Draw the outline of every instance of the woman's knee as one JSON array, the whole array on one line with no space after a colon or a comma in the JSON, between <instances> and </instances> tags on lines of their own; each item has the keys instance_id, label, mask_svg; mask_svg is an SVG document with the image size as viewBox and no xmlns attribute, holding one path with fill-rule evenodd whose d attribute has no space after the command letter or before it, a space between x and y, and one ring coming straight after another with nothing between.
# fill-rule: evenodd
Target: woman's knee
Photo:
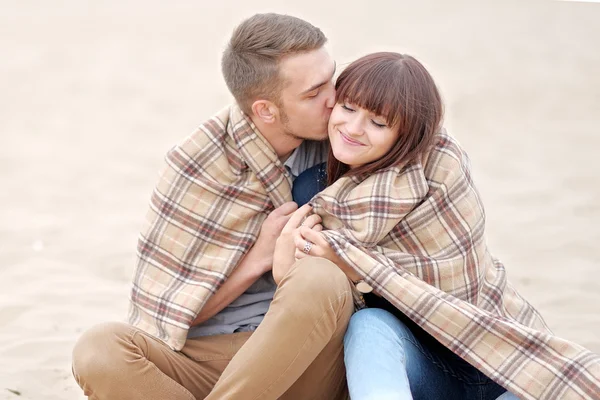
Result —
<instances>
[{"instance_id":1,"label":"woman's knee","mask_svg":"<svg viewBox=\"0 0 600 400\"><path fill-rule=\"evenodd\" d=\"M398 342L399 345L404 340L411 340L413 337L411 330L400 320L388 311L377 308L365 308L355 313L350 320L345 338L345 342L349 342L353 338L370 338L378 343L382 339Z\"/></svg>"}]
</instances>

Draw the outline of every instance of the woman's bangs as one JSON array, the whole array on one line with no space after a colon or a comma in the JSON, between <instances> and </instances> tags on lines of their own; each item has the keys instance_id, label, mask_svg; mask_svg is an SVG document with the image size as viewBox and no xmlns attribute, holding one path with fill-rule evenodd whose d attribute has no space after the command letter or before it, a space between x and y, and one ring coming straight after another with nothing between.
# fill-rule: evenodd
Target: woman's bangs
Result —
<instances>
[{"instance_id":1,"label":"woman's bangs","mask_svg":"<svg viewBox=\"0 0 600 400\"><path fill-rule=\"evenodd\" d=\"M336 97L336 102L339 103L347 102L368 110L373 113L384 118L389 126L394 126L398 120L401 103L400 105L397 82L393 82L393 77L397 77L397 70L391 71L392 68L371 68L367 69L367 65L362 66L358 65L350 71L346 70L347 74L342 74L337 82Z\"/></svg>"}]
</instances>

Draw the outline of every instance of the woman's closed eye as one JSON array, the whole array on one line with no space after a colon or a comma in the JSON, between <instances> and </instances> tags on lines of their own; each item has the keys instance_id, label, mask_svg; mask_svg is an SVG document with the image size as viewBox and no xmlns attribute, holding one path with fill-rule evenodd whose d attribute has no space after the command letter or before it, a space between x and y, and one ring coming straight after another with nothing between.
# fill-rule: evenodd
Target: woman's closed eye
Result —
<instances>
[{"instance_id":1,"label":"woman's closed eye","mask_svg":"<svg viewBox=\"0 0 600 400\"><path fill-rule=\"evenodd\" d=\"M344 103L343 105L342 103L342 108L346 110L346 111L353 112L355 111L352 107Z\"/></svg>"},{"instance_id":2,"label":"woman's closed eye","mask_svg":"<svg viewBox=\"0 0 600 400\"><path fill-rule=\"evenodd\" d=\"M386 124L375 120L371 120L372 124L379 128L384 128L388 126Z\"/></svg>"}]
</instances>

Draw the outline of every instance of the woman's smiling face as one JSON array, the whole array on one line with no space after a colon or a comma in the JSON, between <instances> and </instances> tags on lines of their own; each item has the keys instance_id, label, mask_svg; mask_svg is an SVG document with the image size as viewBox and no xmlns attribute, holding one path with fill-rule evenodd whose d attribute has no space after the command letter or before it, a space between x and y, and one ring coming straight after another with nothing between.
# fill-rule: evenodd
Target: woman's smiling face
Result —
<instances>
[{"instance_id":1,"label":"woman's smiling face","mask_svg":"<svg viewBox=\"0 0 600 400\"><path fill-rule=\"evenodd\" d=\"M335 105L331 114L328 127L329 137L331 144L331 148L336 159L347 165L352 169L380 159L390 151L399 137L398 129L388 126L386 119L373 113L368 110L347 102L342 102Z\"/></svg>"}]
</instances>

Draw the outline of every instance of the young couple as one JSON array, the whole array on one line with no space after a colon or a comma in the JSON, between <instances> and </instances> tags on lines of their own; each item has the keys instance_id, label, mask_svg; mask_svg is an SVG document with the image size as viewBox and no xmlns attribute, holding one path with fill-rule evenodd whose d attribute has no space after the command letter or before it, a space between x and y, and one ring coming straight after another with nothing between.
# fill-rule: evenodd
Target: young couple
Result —
<instances>
[{"instance_id":1,"label":"young couple","mask_svg":"<svg viewBox=\"0 0 600 400\"><path fill-rule=\"evenodd\" d=\"M221 61L224 77L237 103L220 112L167 154L165 166L153 195L138 246L138 260L133 279L129 323L105 323L85 332L74 347L73 374L89 399L343 399L349 395L354 399L495 399L499 396L552 399L599 398L600 357L551 333L538 313L508 284L504 267L486 248L484 208L472 181L467 154L441 126L443 106L437 88L428 72L415 58L395 53L372 53L350 64L332 85L336 65L324 47L326 39L319 29L290 15L262 14L251 17L236 28Z\"/></svg>"}]
</instances>

